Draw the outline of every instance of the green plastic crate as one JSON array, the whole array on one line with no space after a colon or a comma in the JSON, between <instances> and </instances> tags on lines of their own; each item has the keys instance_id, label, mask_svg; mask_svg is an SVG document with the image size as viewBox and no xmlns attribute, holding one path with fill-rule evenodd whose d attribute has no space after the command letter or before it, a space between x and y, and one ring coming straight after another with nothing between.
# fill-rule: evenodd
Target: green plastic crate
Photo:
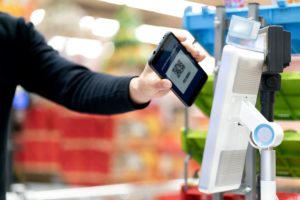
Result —
<instances>
[{"instance_id":1,"label":"green plastic crate","mask_svg":"<svg viewBox=\"0 0 300 200\"><path fill-rule=\"evenodd\" d=\"M292 131L285 131L284 135L284 139L280 146L276 147L276 174L279 176L296 177L300 177L300 133ZM183 130L181 134L181 138L182 146L183 151L191 155L194 160L201 164L203 155L206 136L206 132L202 132L198 131L190 130L187 133Z\"/></svg>"},{"instance_id":2,"label":"green plastic crate","mask_svg":"<svg viewBox=\"0 0 300 200\"><path fill-rule=\"evenodd\" d=\"M274 115L274 119L289 120L300 120L300 72L286 72L282 73L282 77L281 90L276 93ZM208 80L200 93L196 99L195 104L203 113L209 116L211 111L213 96L213 88L214 82L212 76L209 76ZM259 108L259 105L256 106Z\"/></svg>"}]
</instances>

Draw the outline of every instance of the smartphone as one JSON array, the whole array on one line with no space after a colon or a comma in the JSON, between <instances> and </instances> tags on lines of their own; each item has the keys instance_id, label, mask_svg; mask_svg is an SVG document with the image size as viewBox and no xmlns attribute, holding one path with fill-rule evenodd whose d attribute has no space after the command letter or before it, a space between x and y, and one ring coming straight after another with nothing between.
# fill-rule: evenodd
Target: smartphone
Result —
<instances>
[{"instance_id":1,"label":"smartphone","mask_svg":"<svg viewBox=\"0 0 300 200\"><path fill-rule=\"evenodd\" d=\"M193 57L185 48L177 38L172 32L167 32L163 37L159 44L151 56L148 61L150 67L158 74L160 78L165 78L169 79L172 83L172 90L176 96L180 99L185 106L191 106L202 88L207 80L208 76L198 63Z\"/></svg>"}]
</instances>

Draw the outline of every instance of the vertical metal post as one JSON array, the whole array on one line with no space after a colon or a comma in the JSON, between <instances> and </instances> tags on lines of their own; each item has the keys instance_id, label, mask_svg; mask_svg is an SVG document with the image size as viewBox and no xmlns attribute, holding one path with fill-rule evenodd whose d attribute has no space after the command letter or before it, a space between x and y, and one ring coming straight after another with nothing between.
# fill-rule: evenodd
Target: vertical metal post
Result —
<instances>
[{"instance_id":1,"label":"vertical metal post","mask_svg":"<svg viewBox=\"0 0 300 200\"><path fill-rule=\"evenodd\" d=\"M257 3L249 3L248 6L248 17L254 20L258 21L259 19L259 4Z\"/></svg>"},{"instance_id":2,"label":"vertical metal post","mask_svg":"<svg viewBox=\"0 0 300 200\"><path fill-rule=\"evenodd\" d=\"M188 154L185 156L184 163L184 189L186 193L188 190L188 167L190 159L192 158L190 154Z\"/></svg>"},{"instance_id":3,"label":"vertical metal post","mask_svg":"<svg viewBox=\"0 0 300 200\"><path fill-rule=\"evenodd\" d=\"M186 193L188 189L188 167L189 161L191 158L190 152L189 151L184 160L184 189ZM184 110L184 129L185 127L184 132L186 139L188 134L189 128L189 112L188 107L185 107Z\"/></svg>"},{"instance_id":4,"label":"vertical metal post","mask_svg":"<svg viewBox=\"0 0 300 200\"><path fill-rule=\"evenodd\" d=\"M260 90L260 94L261 112L262 114L268 121L273 122L274 120L273 112L274 108L275 98L275 92L279 90L280 88L281 78L280 74L263 74L262 77ZM271 170L273 170L274 178L276 175L275 152L276 151L274 151L272 159L267 159L266 163L261 163L260 173L261 175L265 175L267 170L264 170L266 169L261 167L266 164L268 161L272 161L268 165L273 165L274 169ZM258 200L263 200L265 199L261 199L261 177L264 181L266 177L262 177L260 175L257 181L257 185L260 186L257 188L258 192L257 191ZM271 149L270 147L269 151L273 151L272 147ZM262 153L261 156L263 156ZM263 159L262 157L261 160Z\"/></svg>"},{"instance_id":5,"label":"vertical metal post","mask_svg":"<svg viewBox=\"0 0 300 200\"><path fill-rule=\"evenodd\" d=\"M215 85L217 79L219 68L221 63L222 51L224 46L225 36L226 22L225 7L223 6L217 6L216 9L216 13L214 21L215 30L214 37L214 52L215 64L214 75Z\"/></svg>"},{"instance_id":6,"label":"vertical metal post","mask_svg":"<svg viewBox=\"0 0 300 200\"><path fill-rule=\"evenodd\" d=\"M256 181L257 174L256 173L256 152L258 151L249 144L247 150L245 165L245 169L244 185L249 188L251 188L251 190L249 192L245 193L245 199L248 200L256 200L257 198L256 199L257 194Z\"/></svg>"},{"instance_id":7,"label":"vertical metal post","mask_svg":"<svg viewBox=\"0 0 300 200\"><path fill-rule=\"evenodd\" d=\"M213 200L223 200L223 194L221 193L216 193L212 195Z\"/></svg>"},{"instance_id":8,"label":"vertical metal post","mask_svg":"<svg viewBox=\"0 0 300 200\"><path fill-rule=\"evenodd\" d=\"M226 20L226 16L225 7L223 6L217 6L216 9L216 13L214 21L215 30L214 37L214 56L215 60L214 79L214 89L215 87L219 69L221 62L222 52L225 42L225 38ZM216 193L214 194L213 195L213 200L222 200L223 198L223 194L221 193Z\"/></svg>"},{"instance_id":9,"label":"vertical metal post","mask_svg":"<svg viewBox=\"0 0 300 200\"><path fill-rule=\"evenodd\" d=\"M272 200L277 199L276 194L276 155L275 150L271 149L262 149L261 152L261 186L263 193L261 193L261 199L266 200Z\"/></svg>"},{"instance_id":10,"label":"vertical metal post","mask_svg":"<svg viewBox=\"0 0 300 200\"><path fill-rule=\"evenodd\" d=\"M245 199L248 200L256 200L257 195L256 180L257 179L256 176L257 176L256 171L256 154L257 150L251 145L249 143L247 150L245 165L245 175L244 179L245 183L244 182L245 186L251 188L251 190L249 192L245 193ZM248 17L254 20L258 21L259 19L259 15L258 11L259 5L258 3L252 3L248 4Z\"/></svg>"}]
</instances>

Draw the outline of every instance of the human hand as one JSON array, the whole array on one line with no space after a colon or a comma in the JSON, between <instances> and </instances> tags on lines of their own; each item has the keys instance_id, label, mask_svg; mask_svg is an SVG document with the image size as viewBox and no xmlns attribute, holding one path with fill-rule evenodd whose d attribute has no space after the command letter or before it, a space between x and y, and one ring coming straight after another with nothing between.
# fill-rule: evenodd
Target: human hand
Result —
<instances>
[{"instance_id":1,"label":"human hand","mask_svg":"<svg viewBox=\"0 0 300 200\"><path fill-rule=\"evenodd\" d=\"M147 63L143 71L139 76L132 79L129 86L129 88L130 96L134 103L140 104L149 102L151 99L164 96L165 95L169 92L172 86L172 84L170 80L166 79L162 79L152 70L148 64ZM196 60L198 62L202 61L205 57L205 55L201 53L201 52L198 47L195 47L192 43L187 41L187 38L183 34L175 33L176 36L180 41L183 45L191 54Z\"/></svg>"}]
</instances>

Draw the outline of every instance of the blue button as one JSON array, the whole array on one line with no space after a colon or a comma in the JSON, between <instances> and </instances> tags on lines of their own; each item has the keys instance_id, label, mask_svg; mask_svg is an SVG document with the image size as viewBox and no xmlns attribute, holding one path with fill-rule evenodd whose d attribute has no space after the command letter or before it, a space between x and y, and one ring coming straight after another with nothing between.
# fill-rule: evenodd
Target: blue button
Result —
<instances>
[{"instance_id":1,"label":"blue button","mask_svg":"<svg viewBox=\"0 0 300 200\"><path fill-rule=\"evenodd\" d=\"M253 139L257 146L262 147L269 147L272 143L274 139L275 135L272 127L268 124L261 124L255 128L254 132Z\"/></svg>"}]
</instances>

